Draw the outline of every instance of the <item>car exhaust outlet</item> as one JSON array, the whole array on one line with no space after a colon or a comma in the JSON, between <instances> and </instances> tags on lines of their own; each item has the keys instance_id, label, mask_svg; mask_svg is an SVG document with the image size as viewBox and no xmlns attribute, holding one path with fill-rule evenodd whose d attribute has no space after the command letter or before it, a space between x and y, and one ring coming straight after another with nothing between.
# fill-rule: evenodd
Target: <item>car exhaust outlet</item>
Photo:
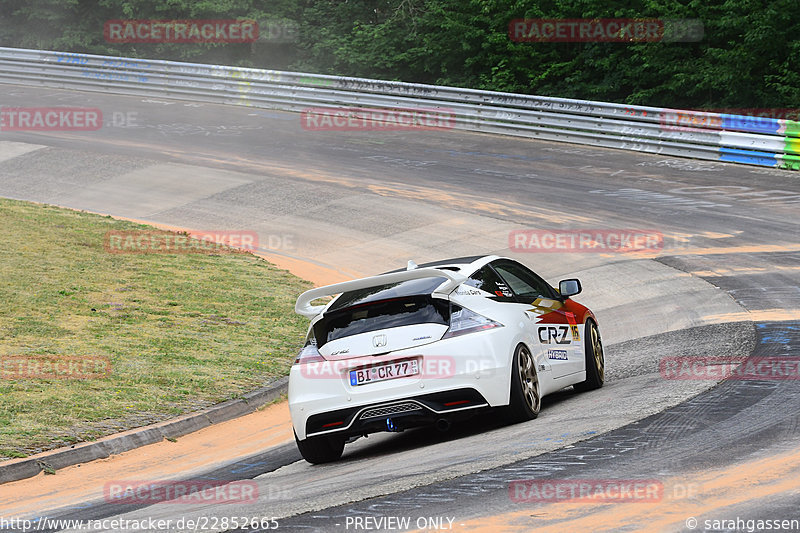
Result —
<instances>
[{"instance_id":1,"label":"car exhaust outlet","mask_svg":"<svg viewBox=\"0 0 800 533\"><path fill-rule=\"evenodd\" d=\"M435 426L437 430L441 432L445 432L449 430L451 426L451 422L447 419L445 418L441 418L436 421Z\"/></svg>"},{"instance_id":2,"label":"car exhaust outlet","mask_svg":"<svg viewBox=\"0 0 800 533\"><path fill-rule=\"evenodd\" d=\"M404 430L397 426L391 418L387 418L386 421L387 431L392 432L401 432Z\"/></svg>"}]
</instances>

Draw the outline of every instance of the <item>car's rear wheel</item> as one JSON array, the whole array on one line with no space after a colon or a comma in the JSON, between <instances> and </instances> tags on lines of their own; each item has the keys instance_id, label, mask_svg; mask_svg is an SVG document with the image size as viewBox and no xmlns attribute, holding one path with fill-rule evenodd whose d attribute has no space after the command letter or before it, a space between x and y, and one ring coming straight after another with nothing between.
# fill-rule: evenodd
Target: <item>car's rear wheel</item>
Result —
<instances>
[{"instance_id":1,"label":"car's rear wheel","mask_svg":"<svg viewBox=\"0 0 800 533\"><path fill-rule=\"evenodd\" d=\"M535 361L529 349L523 345L519 345L515 351L513 363L513 369L511 379L511 394L510 403L507 409L507 414L512 421L524 421L534 419L538 416L541 408L541 390Z\"/></svg>"},{"instance_id":2,"label":"car's rear wheel","mask_svg":"<svg viewBox=\"0 0 800 533\"><path fill-rule=\"evenodd\" d=\"M344 438L329 436L322 436L310 437L304 440L299 440L295 432L295 438L298 449L305 460L312 464L320 464L338 460L342 455L345 443Z\"/></svg>"},{"instance_id":3,"label":"car's rear wheel","mask_svg":"<svg viewBox=\"0 0 800 533\"><path fill-rule=\"evenodd\" d=\"M587 324L584 335L585 339L586 380L580 383L574 385L575 390L582 392L601 388L604 382L604 353L601 339L598 327L591 319Z\"/></svg>"}]
</instances>

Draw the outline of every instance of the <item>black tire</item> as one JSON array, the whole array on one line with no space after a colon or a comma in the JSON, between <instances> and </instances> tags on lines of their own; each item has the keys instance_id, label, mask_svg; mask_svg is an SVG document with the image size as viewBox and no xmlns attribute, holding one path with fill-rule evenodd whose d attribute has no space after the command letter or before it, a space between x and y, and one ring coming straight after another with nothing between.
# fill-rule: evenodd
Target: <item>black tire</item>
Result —
<instances>
[{"instance_id":1,"label":"black tire","mask_svg":"<svg viewBox=\"0 0 800 533\"><path fill-rule=\"evenodd\" d=\"M593 321L589 320L584 331L586 370L586 381L574 385L575 390L581 392L598 389L603 386L604 380L604 355L602 343L598 327Z\"/></svg>"},{"instance_id":2,"label":"black tire","mask_svg":"<svg viewBox=\"0 0 800 533\"><path fill-rule=\"evenodd\" d=\"M302 441L298 439L295 432L295 438L298 449L305 460L312 464L319 464L331 462L338 460L342 455L345 443L343 438L328 436L324 436L310 437Z\"/></svg>"},{"instance_id":3,"label":"black tire","mask_svg":"<svg viewBox=\"0 0 800 533\"><path fill-rule=\"evenodd\" d=\"M535 361L529 349L523 345L519 345L515 351L512 365L510 404L506 409L507 416L513 422L520 422L535 419L539 414L541 407L541 390Z\"/></svg>"}]
</instances>

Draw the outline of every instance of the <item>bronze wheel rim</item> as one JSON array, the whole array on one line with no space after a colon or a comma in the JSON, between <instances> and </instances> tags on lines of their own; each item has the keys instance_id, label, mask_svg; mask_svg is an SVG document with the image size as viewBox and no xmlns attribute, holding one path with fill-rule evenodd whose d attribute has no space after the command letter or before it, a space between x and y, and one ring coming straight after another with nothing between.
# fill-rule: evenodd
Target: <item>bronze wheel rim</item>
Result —
<instances>
[{"instance_id":1,"label":"bronze wheel rim","mask_svg":"<svg viewBox=\"0 0 800 533\"><path fill-rule=\"evenodd\" d=\"M541 399L538 376L536 370L534 361L528 349L521 346L518 357L518 371L524 399L529 409L534 413L538 413L541 406Z\"/></svg>"},{"instance_id":2,"label":"bronze wheel rim","mask_svg":"<svg viewBox=\"0 0 800 533\"><path fill-rule=\"evenodd\" d=\"M604 382L604 357L602 344L597 326L592 325L591 328L590 339L594 355L595 363L600 380Z\"/></svg>"}]
</instances>

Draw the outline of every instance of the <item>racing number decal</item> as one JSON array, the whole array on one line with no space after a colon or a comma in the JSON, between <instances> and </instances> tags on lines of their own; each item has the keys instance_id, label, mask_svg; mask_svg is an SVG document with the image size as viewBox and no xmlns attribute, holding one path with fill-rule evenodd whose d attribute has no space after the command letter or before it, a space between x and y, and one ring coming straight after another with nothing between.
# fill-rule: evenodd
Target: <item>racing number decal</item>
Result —
<instances>
[{"instance_id":1,"label":"racing number decal","mask_svg":"<svg viewBox=\"0 0 800 533\"><path fill-rule=\"evenodd\" d=\"M565 315L570 326L570 328L573 342L580 342L581 339L579 329L575 317L574 313L570 311L566 311Z\"/></svg>"}]
</instances>

